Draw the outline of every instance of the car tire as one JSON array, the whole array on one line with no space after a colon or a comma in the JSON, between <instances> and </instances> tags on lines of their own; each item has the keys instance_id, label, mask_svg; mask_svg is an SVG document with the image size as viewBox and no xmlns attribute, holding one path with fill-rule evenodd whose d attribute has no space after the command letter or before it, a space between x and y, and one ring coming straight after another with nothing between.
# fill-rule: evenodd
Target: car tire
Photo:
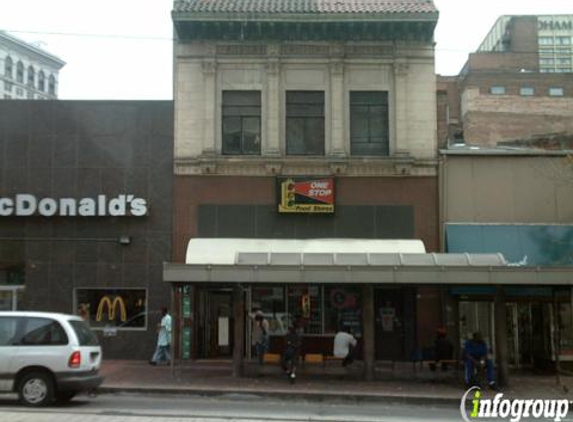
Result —
<instances>
[{"instance_id":1,"label":"car tire","mask_svg":"<svg viewBox=\"0 0 573 422\"><path fill-rule=\"evenodd\" d=\"M47 372L31 372L24 375L20 380L18 384L18 394L21 403L27 406L37 407L46 406L54 402L54 383L52 378Z\"/></svg>"}]
</instances>

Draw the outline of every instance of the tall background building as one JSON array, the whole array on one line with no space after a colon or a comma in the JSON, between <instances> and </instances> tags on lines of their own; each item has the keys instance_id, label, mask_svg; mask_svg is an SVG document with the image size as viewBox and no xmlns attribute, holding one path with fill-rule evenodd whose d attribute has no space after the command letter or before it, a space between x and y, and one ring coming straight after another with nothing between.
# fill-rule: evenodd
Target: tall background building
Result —
<instances>
[{"instance_id":1,"label":"tall background building","mask_svg":"<svg viewBox=\"0 0 573 422\"><path fill-rule=\"evenodd\" d=\"M572 59L573 15L554 15L550 16L501 16L485 38L476 52L470 54L464 67L457 77L438 77L439 127L439 146L462 142L467 144L491 147L498 145L520 145L524 142L554 149L570 145L573 132L573 98Z\"/></svg>"},{"instance_id":2,"label":"tall background building","mask_svg":"<svg viewBox=\"0 0 573 422\"><path fill-rule=\"evenodd\" d=\"M66 63L59 58L31 44L25 42L0 30L0 79L3 83L0 87L1 98L6 99L57 99L59 71Z\"/></svg>"},{"instance_id":3,"label":"tall background building","mask_svg":"<svg viewBox=\"0 0 573 422\"><path fill-rule=\"evenodd\" d=\"M529 55L537 62L537 70L543 73L568 73L573 72L573 15L551 15L509 16L505 15L498 18L498 19L478 49L477 52L506 52L521 53Z\"/></svg>"}]
</instances>

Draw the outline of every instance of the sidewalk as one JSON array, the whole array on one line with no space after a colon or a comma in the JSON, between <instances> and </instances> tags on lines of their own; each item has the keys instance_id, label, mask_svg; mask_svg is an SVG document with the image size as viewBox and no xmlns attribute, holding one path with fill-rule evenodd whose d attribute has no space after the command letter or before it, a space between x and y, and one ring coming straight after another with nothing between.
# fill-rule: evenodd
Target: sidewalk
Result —
<instances>
[{"instance_id":1,"label":"sidewalk","mask_svg":"<svg viewBox=\"0 0 573 422\"><path fill-rule=\"evenodd\" d=\"M233 379L231 361L199 361L172 368L168 366L150 366L146 361L104 360L101 372L106 378L101 388L102 392L123 392L186 394L213 396L224 395L258 395L267 397L287 399L331 400L335 401L346 400L392 401L416 404L459 404L465 389L459 379L460 373L453 373L446 376L426 370L414 372L410 363L390 370L377 371L377 381L369 382L359 380L360 368L355 368L355 372L343 373L340 368L324 368L300 370L295 384L291 385L283 374L270 366L261 370L255 363L246 367L247 377ZM562 377L562 385L558 386L554 376L518 373L511 376L511 387L502 391L505 398L566 398L573 401L573 377ZM563 384L568 387L568 392L563 388ZM496 394L488 391L487 395Z\"/></svg>"}]
</instances>

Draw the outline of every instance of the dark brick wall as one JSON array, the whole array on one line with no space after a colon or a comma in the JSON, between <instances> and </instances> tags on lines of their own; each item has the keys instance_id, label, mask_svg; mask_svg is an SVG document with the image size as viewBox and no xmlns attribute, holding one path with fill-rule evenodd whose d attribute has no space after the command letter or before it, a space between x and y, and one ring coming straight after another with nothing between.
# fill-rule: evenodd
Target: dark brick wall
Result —
<instances>
[{"instance_id":1,"label":"dark brick wall","mask_svg":"<svg viewBox=\"0 0 573 422\"><path fill-rule=\"evenodd\" d=\"M171 259L173 154L173 102L105 101L0 101L0 196L9 197L19 193L35 194L39 197L72 198L94 197L101 193L111 196L128 193L147 199L149 209L147 217L0 217L0 267L20 266L24 268L26 292L20 303L20 308L73 313L74 287L135 287L148 289L148 306L152 311L170 303L169 287L162 282L162 263ZM148 331L119 332L117 337L102 338L105 357L150 358L155 342L155 321L148 321ZM131 237L130 245L93 240L104 238L116 239L125 234Z\"/></svg>"},{"instance_id":2,"label":"dark brick wall","mask_svg":"<svg viewBox=\"0 0 573 422\"><path fill-rule=\"evenodd\" d=\"M437 252L439 247L438 240L438 195L437 178L386 178L380 177L336 178L336 210L334 215L277 215L276 177L236 177L180 176L175 178L175 225L173 241L173 261L184 262L187 242L191 238L201 236L309 238L339 237L372 238L413 238L422 239L428 251Z\"/></svg>"},{"instance_id":3,"label":"dark brick wall","mask_svg":"<svg viewBox=\"0 0 573 422\"><path fill-rule=\"evenodd\" d=\"M481 71L493 71L498 73L502 71L515 71L519 72L523 69L529 71L538 71L539 67L539 62L537 49L527 53L512 53L486 52L470 53L464 72L469 74Z\"/></svg>"},{"instance_id":4,"label":"dark brick wall","mask_svg":"<svg viewBox=\"0 0 573 422\"><path fill-rule=\"evenodd\" d=\"M437 78L437 122L438 144L438 148L446 148L448 140L452 140L457 137L461 137L460 114L460 100L458 86L458 77L454 76L446 77L438 75Z\"/></svg>"},{"instance_id":5,"label":"dark brick wall","mask_svg":"<svg viewBox=\"0 0 573 422\"><path fill-rule=\"evenodd\" d=\"M532 55L538 50L538 41L537 16L515 16L510 21L508 26L509 36L509 49L511 52L522 53L526 53Z\"/></svg>"},{"instance_id":6,"label":"dark brick wall","mask_svg":"<svg viewBox=\"0 0 573 422\"><path fill-rule=\"evenodd\" d=\"M560 87L564 88L564 97L573 98L573 79L570 74L555 74L531 72L508 72L485 71L471 73L462 81L461 88L462 91L469 88L479 88L481 94L489 94L491 86L499 85L506 86L506 95L519 95L519 89L523 86L531 86L535 88L535 97L548 97L548 91L550 87Z\"/></svg>"}]
</instances>

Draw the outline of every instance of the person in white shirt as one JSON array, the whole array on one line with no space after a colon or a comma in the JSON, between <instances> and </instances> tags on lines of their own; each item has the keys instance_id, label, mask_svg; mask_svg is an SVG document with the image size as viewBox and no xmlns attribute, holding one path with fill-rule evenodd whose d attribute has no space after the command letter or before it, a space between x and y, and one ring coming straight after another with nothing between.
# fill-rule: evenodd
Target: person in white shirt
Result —
<instances>
[{"instance_id":1,"label":"person in white shirt","mask_svg":"<svg viewBox=\"0 0 573 422\"><path fill-rule=\"evenodd\" d=\"M264 318L263 312L259 309L253 314L249 312L249 316L253 319L252 332L251 331L252 345L255 356L258 360L260 364L263 364L264 358L264 354L268 351L269 345L269 323L266 318Z\"/></svg>"},{"instance_id":2,"label":"person in white shirt","mask_svg":"<svg viewBox=\"0 0 573 422\"><path fill-rule=\"evenodd\" d=\"M158 338L156 350L150 362L151 365L156 365L161 362L165 361L168 365L172 359L170 352L171 339L172 319L168 312L168 308L163 307L161 311L162 315L161 321L158 325Z\"/></svg>"},{"instance_id":3,"label":"person in white shirt","mask_svg":"<svg viewBox=\"0 0 573 422\"><path fill-rule=\"evenodd\" d=\"M357 343L356 339L353 335L348 332L348 328L342 327L336 335L334 341L333 356L343 359L342 364L344 367L351 364L354 360L354 351L356 347Z\"/></svg>"}]
</instances>

